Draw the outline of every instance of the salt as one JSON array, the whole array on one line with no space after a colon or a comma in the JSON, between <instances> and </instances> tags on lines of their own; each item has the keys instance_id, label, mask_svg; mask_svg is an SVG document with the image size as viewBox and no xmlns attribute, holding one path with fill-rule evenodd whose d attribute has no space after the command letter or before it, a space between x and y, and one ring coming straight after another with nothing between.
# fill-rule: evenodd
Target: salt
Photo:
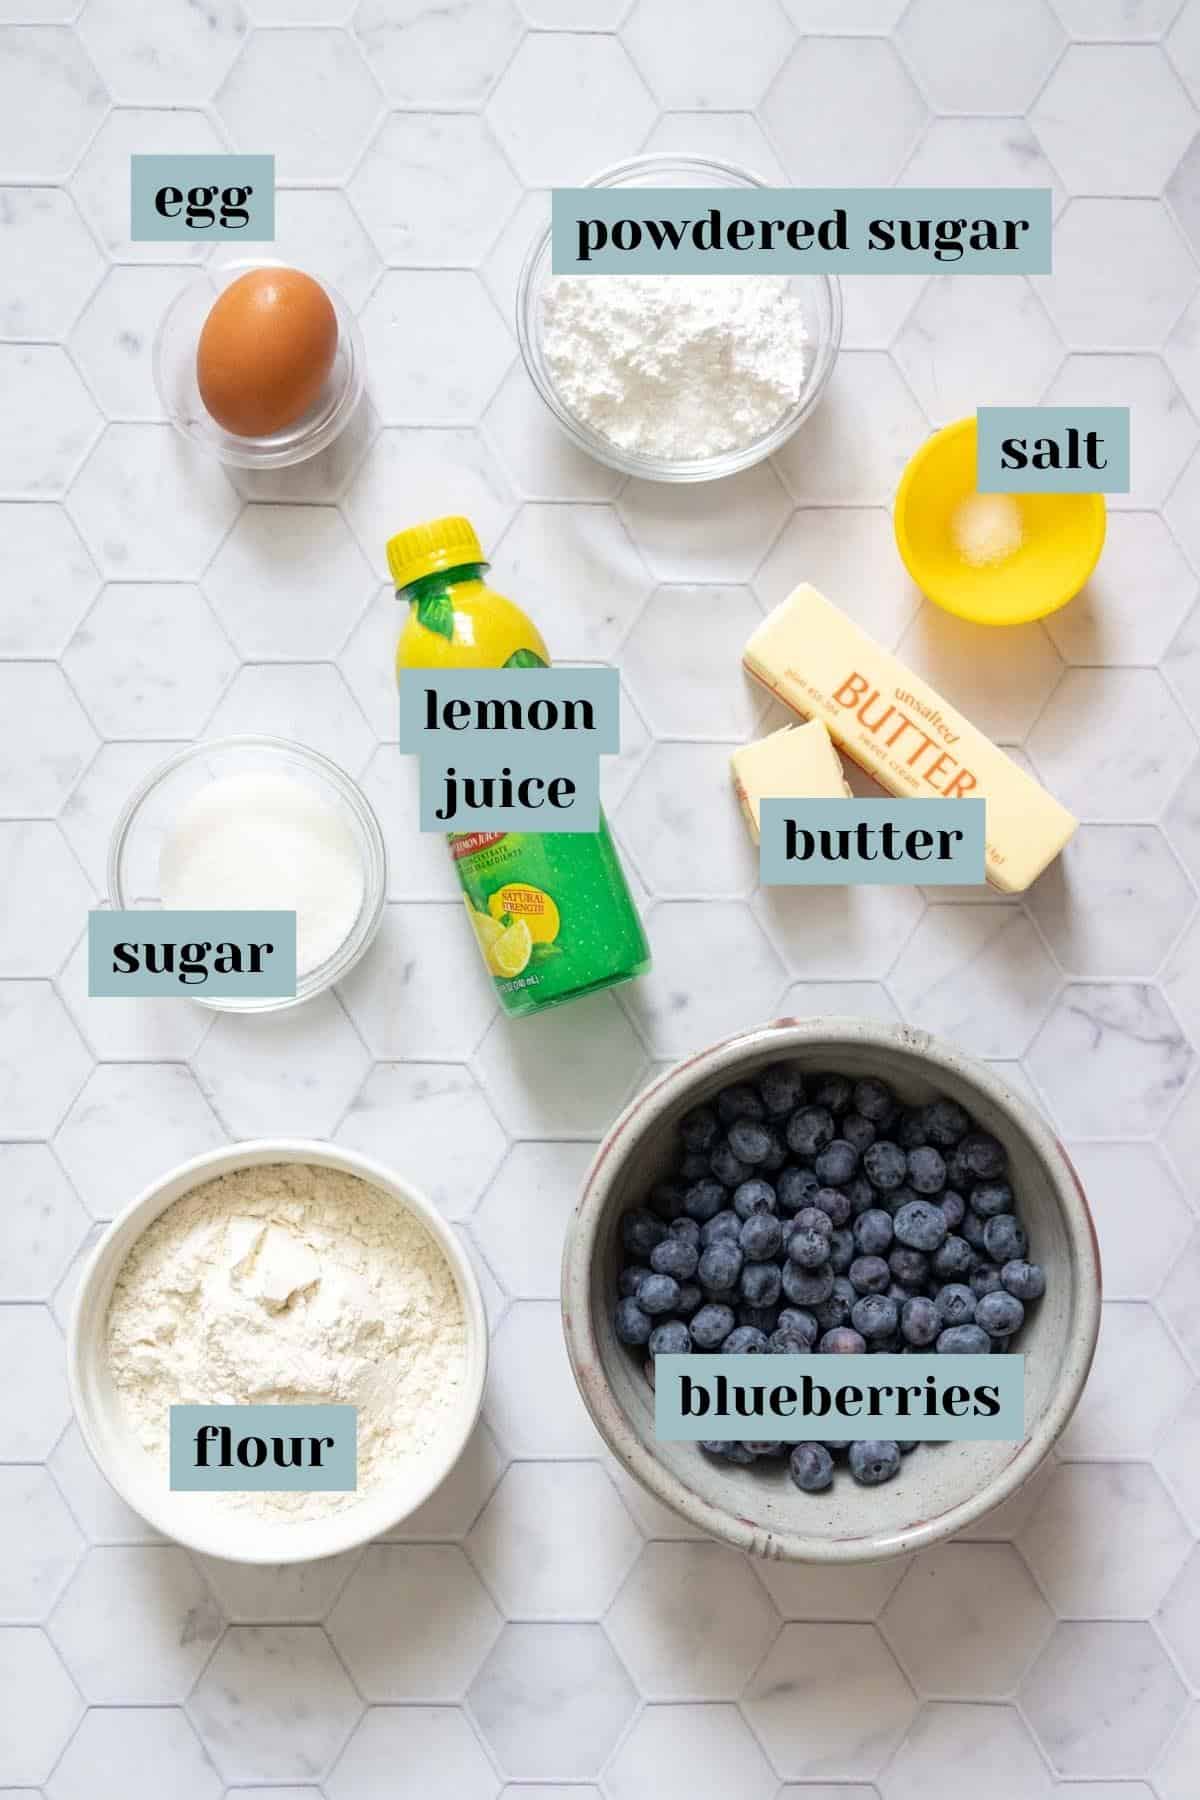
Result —
<instances>
[{"instance_id":1,"label":"salt","mask_svg":"<svg viewBox=\"0 0 1200 1800\"><path fill-rule=\"evenodd\" d=\"M992 566L1005 560L1019 549L1023 540L1022 518L1018 502L1009 494L977 494L968 495L955 510L951 523L953 540L961 558L974 567Z\"/></svg>"}]
</instances>

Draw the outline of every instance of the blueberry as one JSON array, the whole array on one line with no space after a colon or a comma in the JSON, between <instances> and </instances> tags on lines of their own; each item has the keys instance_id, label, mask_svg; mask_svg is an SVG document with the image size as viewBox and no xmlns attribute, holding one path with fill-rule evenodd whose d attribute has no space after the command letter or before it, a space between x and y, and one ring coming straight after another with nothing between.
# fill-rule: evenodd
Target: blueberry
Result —
<instances>
[{"instance_id":1,"label":"blueberry","mask_svg":"<svg viewBox=\"0 0 1200 1800\"><path fill-rule=\"evenodd\" d=\"M969 1287L960 1283L949 1283L940 1289L935 1298L935 1305L944 1327L958 1326L971 1323L975 1317L976 1301L975 1296Z\"/></svg>"},{"instance_id":2,"label":"blueberry","mask_svg":"<svg viewBox=\"0 0 1200 1800\"><path fill-rule=\"evenodd\" d=\"M893 1238L893 1220L887 1212L879 1208L873 1208L860 1215L854 1222L853 1233L856 1244L861 1255L876 1257L882 1255L890 1248Z\"/></svg>"},{"instance_id":3,"label":"blueberry","mask_svg":"<svg viewBox=\"0 0 1200 1800\"><path fill-rule=\"evenodd\" d=\"M936 1351L941 1354L986 1354L991 1352L993 1347L987 1332L974 1323L946 1327L939 1335L936 1342Z\"/></svg>"},{"instance_id":4,"label":"blueberry","mask_svg":"<svg viewBox=\"0 0 1200 1800\"><path fill-rule=\"evenodd\" d=\"M766 1125L753 1119L743 1118L735 1121L729 1128L728 1139L729 1148L737 1159L753 1167L763 1162L770 1156L775 1143L773 1133Z\"/></svg>"},{"instance_id":5,"label":"blueberry","mask_svg":"<svg viewBox=\"0 0 1200 1800\"><path fill-rule=\"evenodd\" d=\"M752 1167L736 1156L727 1140L719 1140L710 1155L710 1168L713 1176L727 1188L735 1188L753 1173Z\"/></svg>"},{"instance_id":6,"label":"blueberry","mask_svg":"<svg viewBox=\"0 0 1200 1800\"><path fill-rule=\"evenodd\" d=\"M965 1215L966 1203L962 1196L955 1190L947 1188L939 1196L938 1202L941 1207L949 1228L952 1232L959 1227Z\"/></svg>"},{"instance_id":7,"label":"blueberry","mask_svg":"<svg viewBox=\"0 0 1200 1800\"><path fill-rule=\"evenodd\" d=\"M999 1291L1002 1285L1000 1272L993 1263L981 1263L969 1275L969 1284L978 1301L988 1294Z\"/></svg>"},{"instance_id":8,"label":"blueberry","mask_svg":"<svg viewBox=\"0 0 1200 1800\"><path fill-rule=\"evenodd\" d=\"M844 1186L844 1193L850 1202L851 1214L855 1217L878 1204L878 1197L870 1182L865 1175L860 1173Z\"/></svg>"},{"instance_id":9,"label":"blueberry","mask_svg":"<svg viewBox=\"0 0 1200 1800\"><path fill-rule=\"evenodd\" d=\"M824 1186L818 1189L812 1200L812 1205L826 1214L834 1227L844 1226L851 1218L851 1204L848 1192L835 1187Z\"/></svg>"},{"instance_id":10,"label":"blueberry","mask_svg":"<svg viewBox=\"0 0 1200 1800\"><path fill-rule=\"evenodd\" d=\"M792 1151L799 1155L814 1157L833 1140L835 1133L835 1123L832 1113L824 1107L810 1105L798 1109L788 1117L786 1129L787 1142Z\"/></svg>"},{"instance_id":11,"label":"blueberry","mask_svg":"<svg viewBox=\"0 0 1200 1800\"><path fill-rule=\"evenodd\" d=\"M734 1191L732 1199L733 1209L740 1220L745 1220L757 1213L773 1213L776 1206L776 1192L770 1183L760 1177L754 1177L741 1183Z\"/></svg>"},{"instance_id":12,"label":"blueberry","mask_svg":"<svg viewBox=\"0 0 1200 1800\"><path fill-rule=\"evenodd\" d=\"M800 1069L795 1063L780 1062L765 1066L757 1075L757 1085L767 1114L772 1117L784 1117L802 1104L804 1099L804 1085Z\"/></svg>"},{"instance_id":13,"label":"blueberry","mask_svg":"<svg viewBox=\"0 0 1200 1800\"><path fill-rule=\"evenodd\" d=\"M677 1317L655 1327L648 1341L648 1346L651 1357L663 1354L681 1354L690 1353L692 1346L688 1326Z\"/></svg>"},{"instance_id":14,"label":"blueberry","mask_svg":"<svg viewBox=\"0 0 1200 1800\"><path fill-rule=\"evenodd\" d=\"M700 1448L710 1455L738 1464L748 1466L755 1461L754 1453L738 1442L709 1441L701 1441Z\"/></svg>"},{"instance_id":15,"label":"blueberry","mask_svg":"<svg viewBox=\"0 0 1200 1800\"><path fill-rule=\"evenodd\" d=\"M685 1197L685 1188L678 1183L669 1181L657 1184L650 1194L652 1208L659 1218L669 1223L679 1218L684 1213Z\"/></svg>"},{"instance_id":16,"label":"blueberry","mask_svg":"<svg viewBox=\"0 0 1200 1800\"><path fill-rule=\"evenodd\" d=\"M699 1309L702 1303L703 1297L700 1287L695 1282L687 1282L680 1285L680 1294L675 1309L678 1316L688 1319Z\"/></svg>"},{"instance_id":17,"label":"blueberry","mask_svg":"<svg viewBox=\"0 0 1200 1800\"><path fill-rule=\"evenodd\" d=\"M700 1245L704 1248L721 1238L727 1238L739 1243L742 1222L735 1211L723 1210L704 1223L700 1229Z\"/></svg>"},{"instance_id":18,"label":"blueberry","mask_svg":"<svg viewBox=\"0 0 1200 1800\"><path fill-rule=\"evenodd\" d=\"M696 1273L700 1253L698 1247L673 1234L653 1249L650 1260L652 1271L675 1278L680 1283L690 1280Z\"/></svg>"},{"instance_id":19,"label":"blueberry","mask_svg":"<svg viewBox=\"0 0 1200 1800\"><path fill-rule=\"evenodd\" d=\"M632 1298L636 1296L637 1289L644 1276L650 1272L648 1268L640 1265L629 1265L620 1272L618 1280L618 1290L621 1298Z\"/></svg>"},{"instance_id":20,"label":"blueberry","mask_svg":"<svg viewBox=\"0 0 1200 1800\"><path fill-rule=\"evenodd\" d=\"M834 1187L849 1180L857 1170L860 1153L845 1139L835 1138L818 1153L814 1165L814 1170L824 1187Z\"/></svg>"},{"instance_id":21,"label":"blueberry","mask_svg":"<svg viewBox=\"0 0 1200 1800\"><path fill-rule=\"evenodd\" d=\"M845 1115L841 1121L840 1128L843 1138L861 1155L874 1141L877 1134L875 1126L860 1114L852 1112Z\"/></svg>"},{"instance_id":22,"label":"blueberry","mask_svg":"<svg viewBox=\"0 0 1200 1800\"><path fill-rule=\"evenodd\" d=\"M735 1083L722 1090L717 1096L716 1107L720 1119L727 1127L737 1120L746 1119L761 1120L765 1114L763 1103L756 1089L750 1083Z\"/></svg>"},{"instance_id":23,"label":"blueberry","mask_svg":"<svg viewBox=\"0 0 1200 1800\"><path fill-rule=\"evenodd\" d=\"M868 1341L889 1337L894 1333L898 1326L899 1310L896 1301L882 1294L871 1293L863 1296L856 1302L851 1314L852 1326Z\"/></svg>"},{"instance_id":24,"label":"blueberry","mask_svg":"<svg viewBox=\"0 0 1200 1800\"><path fill-rule=\"evenodd\" d=\"M842 1326L826 1331L819 1341L818 1349L821 1354L860 1354L866 1352L866 1341L858 1331L848 1326Z\"/></svg>"},{"instance_id":25,"label":"blueberry","mask_svg":"<svg viewBox=\"0 0 1200 1800\"><path fill-rule=\"evenodd\" d=\"M1001 1271L1001 1278L1004 1288L1010 1293L1023 1302L1036 1300L1044 1294L1046 1285L1045 1273L1041 1266L1018 1258L1005 1263Z\"/></svg>"},{"instance_id":26,"label":"blueberry","mask_svg":"<svg viewBox=\"0 0 1200 1800\"><path fill-rule=\"evenodd\" d=\"M855 1109L877 1127L887 1127L897 1110L897 1103L891 1090L882 1082L872 1077L868 1077L856 1082L853 1091L853 1102Z\"/></svg>"},{"instance_id":27,"label":"blueberry","mask_svg":"<svg viewBox=\"0 0 1200 1800\"><path fill-rule=\"evenodd\" d=\"M769 1354L769 1340L763 1332L752 1326L737 1326L725 1339L721 1346L722 1353L731 1354Z\"/></svg>"},{"instance_id":28,"label":"blueberry","mask_svg":"<svg viewBox=\"0 0 1200 1800\"><path fill-rule=\"evenodd\" d=\"M792 1221L792 1231L817 1231L827 1239L831 1239L833 1234L833 1223L828 1213L823 1208L814 1205L801 1208Z\"/></svg>"},{"instance_id":29,"label":"blueberry","mask_svg":"<svg viewBox=\"0 0 1200 1800\"><path fill-rule=\"evenodd\" d=\"M727 1205L727 1192L719 1181L709 1177L698 1182L688 1189L685 1198L686 1215L702 1224L716 1216Z\"/></svg>"},{"instance_id":30,"label":"blueberry","mask_svg":"<svg viewBox=\"0 0 1200 1800\"><path fill-rule=\"evenodd\" d=\"M812 1203L814 1197L820 1190L820 1184L812 1171L794 1167L787 1167L780 1172L775 1185L779 1208L786 1212L795 1212L805 1205Z\"/></svg>"},{"instance_id":31,"label":"blueberry","mask_svg":"<svg viewBox=\"0 0 1200 1800\"><path fill-rule=\"evenodd\" d=\"M771 1212L760 1212L752 1215L742 1224L739 1239L740 1247L746 1259L754 1263L764 1263L779 1256L782 1248L782 1225L778 1218Z\"/></svg>"},{"instance_id":32,"label":"blueberry","mask_svg":"<svg viewBox=\"0 0 1200 1800\"><path fill-rule=\"evenodd\" d=\"M830 1486L834 1477L834 1463L829 1451L820 1443L806 1442L794 1444L789 1455L789 1473L796 1486L806 1492L819 1492Z\"/></svg>"},{"instance_id":33,"label":"blueberry","mask_svg":"<svg viewBox=\"0 0 1200 1800\"><path fill-rule=\"evenodd\" d=\"M810 1085L810 1098L813 1104L824 1107L836 1114L842 1113L850 1106L852 1095L852 1086L847 1077L838 1073L825 1073L817 1077Z\"/></svg>"},{"instance_id":34,"label":"blueberry","mask_svg":"<svg viewBox=\"0 0 1200 1800\"><path fill-rule=\"evenodd\" d=\"M977 1302L974 1322L994 1337L1009 1337L1019 1329L1024 1319L1024 1307L1020 1299L1001 1289L984 1296Z\"/></svg>"},{"instance_id":35,"label":"blueberry","mask_svg":"<svg viewBox=\"0 0 1200 1800\"><path fill-rule=\"evenodd\" d=\"M776 1263L760 1262L747 1262L743 1267L739 1280L739 1298L750 1306L763 1309L773 1307L778 1303L781 1294L782 1280L781 1271Z\"/></svg>"},{"instance_id":36,"label":"blueberry","mask_svg":"<svg viewBox=\"0 0 1200 1800\"><path fill-rule=\"evenodd\" d=\"M908 1183L918 1194L929 1195L937 1193L944 1188L946 1180L946 1166L943 1158L937 1149L928 1144L909 1150L907 1155Z\"/></svg>"},{"instance_id":37,"label":"blueberry","mask_svg":"<svg viewBox=\"0 0 1200 1800\"><path fill-rule=\"evenodd\" d=\"M785 1308L780 1312L777 1324L777 1333L783 1333L802 1344L807 1349L811 1349L817 1340L819 1333L817 1321L812 1313L798 1308Z\"/></svg>"},{"instance_id":38,"label":"blueberry","mask_svg":"<svg viewBox=\"0 0 1200 1800\"><path fill-rule=\"evenodd\" d=\"M616 1333L621 1342L633 1346L642 1346L647 1344L653 1328L653 1321L634 1298L622 1298L615 1309L614 1322Z\"/></svg>"},{"instance_id":39,"label":"blueberry","mask_svg":"<svg viewBox=\"0 0 1200 1800\"><path fill-rule=\"evenodd\" d=\"M985 1222L981 1216L968 1207L959 1229L960 1234L974 1250L982 1252L984 1246Z\"/></svg>"},{"instance_id":40,"label":"blueberry","mask_svg":"<svg viewBox=\"0 0 1200 1800\"><path fill-rule=\"evenodd\" d=\"M769 1152L757 1166L762 1171L773 1174L781 1170L787 1161L789 1153L781 1137L776 1132L771 1131L771 1146Z\"/></svg>"},{"instance_id":41,"label":"blueberry","mask_svg":"<svg viewBox=\"0 0 1200 1800\"><path fill-rule=\"evenodd\" d=\"M859 1484L867 1486L879 1485L893 1478L900 1468L901 1458L899 1446L895 1441L870 1440L852 1442L849 1451L849 1465L852 1476Z\"/></svg>"},{"instance_id":42,"label":"blueberry","mask_svg":"<svg viewBox=\"0 0 1200 1800\"><path fill-rule=\"evenodd\" d=\"M828 1264L818 1270L808 1270L789 1260L783 1265L782 1276L783 1290L789 1301L797 1307L814 1307L826 1300L833 1291L834 1275Z\"/></svg>"},{"instance_id":43,"label":"blueberry","mask_svg":"<svg viewBox=\"0 0 1200 1800\"><path fill-rule=\"evenodd\" d=\"M685 1216L672 1221L669 1227L669 1235L681 1238L684 1241L698 1246L701 1242L701 1226L694 1220Z\"/></svg>"},{"instance_id":44,"label":"blueberry","mask_svg":"<svg viewBox=\"0 0 1200 1800\"><path fill-rule=\"evenodd\" d=\"M944 1149L954 1146L963 1138L970 1128L970 1117L962 1107L948 1098L942 1097L928 1104L923 1113L923 1122L928 1141Z\"/></svg>"},{"instance_id":45,"label":"blueberry","mask_svg":"<svg viewBox=\"0 0 1200 1800\"><path fill-rule=\"evenodd\" d=\"M694 1347L703 1352L716 1351L735 1327L735 1314L730 1306L719 1303L707 1303L699 1308L690 1321L689 1329Z\"/></svg>"},{"instance_id":46,"label":"blueberry","mask_svg":"<svg viewBox=\"0 0 1200 1800\"><path fill-rule=\"evenodd\" d=\"M643 1277L636 1297L637 1303L644 1313L656 1316L674 1313L680 1290L680 1283L669 1274L652 1272Z\"/></svg>"},{"instance_id":47,"label":"blueberry","mask_svg":"<svg viewBox=\"0 0 1200 1800\"><path fill-rule=\"evenodd\" d=\"M873 1186L885 1192L899 1188L905 1181L907 1174L907 1155L900 1147L889 1140L881 1139L870 1146L863 1155L863 1169Z\"/></svg>"},{"instance_id":48,"label":"blueberry","mask_svg":"<svg viewBox=\"0 0 1200 1800\"><path fill-rule=\"evenodd\" d=\"M667 1236L666 1225L653 1214L643 1208L626 1212L621 1223L623 1247L632 1255L646 1261L654 1247Z\"/></svg>"},{"instance_id":49,"label":"blueberry","mask_svg":"<svg viewBox=\"0 0 1200 1800\"><path fill-rule=\"evenodd\" d=\"M891 1276L887 1262L879 1255L861 1255L853 1261L848 1272L850 1281L858 1293L884 1293L890 1284Z\"/></svg>"},{"instance_id":50,"label":"blueberry","mask_svg":"<svg viewBox=\"0 0 1200 1800\"><path fill-rule=\"evenodd\" d=\"M957 1147L964 1162L971 1175L977 1180L993 1180L1003 1175L1007 1166L1007 1154L1002 1144L990 1134L980 1131L974 1131L965 1136Z\"/></svg>"},{"instance_id":51,"label":"blueberry","mask_svg":"<svg viewBox=\"0 0 1200 1800\"><path fill-rule=\"evenodd\" d=\"M978 1262L978 1254L963 1237L951 1234L944 1241L933 1255L932 1268L936 1278L945 1281L966 1280Z\"/></svg>"},{"instance_id":52,"label":"blueberry","mask_svg":"<svg viewBox=\"0 0 1200 1800\"><path fill-rule=\"evenodd\" d=\"M888 1264L895 1281L910 1289L922 1288L928 1279L930 1266L928 1255L902 1244L892 1249L888 1257Z\"/></svg>"},{"instance_id":53,"label":"blueberry","mask_svg":"<svg viewBox=\"0 0 1200 1800\"><path fill-rule=\"evenodd\" d=\"M1018 1219L1013 1214L1000 1214L988 1219L984 1232L984 1245L989 1256L999 1265L1025 1258L1028 1238Z\"/></svg>"},{"instance_id":54,"label":"blueberry","mask_svg":"<svg viewBox=\"0 0 1200 1800\"><path fill-rule=\"evenodd\" d=\"M811 1270L820 1268L828 1262L830 1246L830 1236L818 1230L800 1228L792 1232L786 1252L792 1263L797 1264L802 1268Z\"/></svg>"},{"instance_id":55,"label":"blueberry","mask_svg":"<svg viewBox=\"0 0 1200 1800\"><path fill-rule=\"evenodd\" d=\"M911 1151L925 1144L927 1140L923 1115L921 1109L912 1109L902 1113L893 1123L890 1129L895 1140L905 1151Z\"/></svg>"},{"instance_id":56,"label":"blueberry","mask_svg":"<svg viewBox=\"0 0 1200 1800\"><path fill-rule=\"evenodd\" d=\"M859 1297L858 1293L846 1275L835 1276L833 1288L828 1298L813 1308L813 1315L822 1333L848 1324L853 1307Z\"/></svg>"},{"instance_id":57,"label":"blueberry","mask_svg":"<svg viewBox=\"0 0 1200 1800\"><path fill-rule=\"evenodd\" d=\"M779 1311L778 1305L762 1306L751 1305L740 1300L736 1311L738 1325L750 1325L762 1331L769 1338L777 1327Z\"/></svg>"},{"instance_id":58,"label":"blueberry","mask_svg":"<svg viewBox=\"0 0 1200 1800\"><path fill-rule=\"evenodd\" d=\"M848 1229L834 1231L830 1241L830 1263L836 1275L845 1275L856 1255L856 1247L852 1233Z\"/></svg>"},{"instance_id":59,"label":"blueberry","mask_svg":"<svg viewBox=\"0 0 1200 1800\"><path fill-rule=\"evenodd\" d=\"M782 1440L764 1440L762 1441L745 1441L744 1447L752 1452L756 1459L775 1457L782 1454L786 1447Z\"/></svg>"},{"instance_id":60,"label":"blueberry","mask_svg":"<svg viewBox=\"0 0 1200 1800\"><path fill-rule=\"evenodd\" d=\"M947 1222L941 1207L931 1201L917 1200L902 1206L895 1215L894 1229L897 1240L909 1248L930 1254L936 1251L946 1239L948 1232Z\"/></svg>"},{"instance_id":61,"label":"blueberry","mask_svg":"<svg viewBox=\"0 0 1200 1800\"><path fill-rule=\"evenodd\" d=\"M926 1297L914 1297L904 1302L900 1315L900 1330L906 1342L918 1348L923 1348L934 1342L942 1329L942 1323L934 1302Z\"/></svg>"},{"instance_id":62,"label":"blueberry","mask_svg":"<svg viewBox=\"0 0 1200 1800\"><path fill-rule=\"evenodd\" d=\"M971 1194L971 1206L976 1213L986 1218L1013 1211L1013 1191L1008 1181L987 1181L977 1183Z\"/></svg>"},{"instance_id":63,"label":"blueberry","mask_svg":"<svg viewBox=\"0 0 1200 1800\"><path fill-rule=\"evenodd\" d=\"M697 1273L702 1288L710 1292L722 1293L735 1289L744 1263L740 1246L731 1239L722 1238L707 1246L701 1256Z\"/></svg>"},{"instance_id":64,"label":"blueberry","mask_svg":"<svg viewBox=\"0 0 1200 1800\"><path fill-rule=\"evenodd\" d=\"M679 1124L679 1137L685 1151L695 1153L709 1152L719 1136L720 1128L716 1113L709 1106L697 1106L684 1115Z\"/></svg>"}]
</instances>

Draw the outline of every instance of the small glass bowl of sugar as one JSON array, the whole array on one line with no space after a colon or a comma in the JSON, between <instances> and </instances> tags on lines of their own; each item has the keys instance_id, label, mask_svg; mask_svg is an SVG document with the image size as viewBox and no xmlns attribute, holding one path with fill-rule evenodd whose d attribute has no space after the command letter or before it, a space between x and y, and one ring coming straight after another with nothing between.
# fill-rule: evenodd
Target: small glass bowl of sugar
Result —
<instances>
[{"instance_id":1,"label":"small glass bowl of sugar","mask_svg":"<svg viewBox=\"0 0 1200 1800\"><path fill-rule=\"evenodd\" d=\"M265 736L238 736L192 745L153 770L130 796L113 830L108 859L108 897L113 909L294 910L297 916L297 978L295 996L264 998L206 998L190 987L188 997L219 1011L258 1012L288 1008L317 995L344 977L366 951L382 920L387 888L386 849L378 818L356 783L332 761L305 745Z\"/></svg>"}]
</instances>

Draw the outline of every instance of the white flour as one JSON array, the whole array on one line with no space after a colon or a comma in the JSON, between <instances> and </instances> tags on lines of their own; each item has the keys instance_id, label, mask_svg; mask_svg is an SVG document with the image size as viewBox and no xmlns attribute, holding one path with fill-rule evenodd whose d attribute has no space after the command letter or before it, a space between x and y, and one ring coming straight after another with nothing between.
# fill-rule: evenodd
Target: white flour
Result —
<instances>
[{"instance_id":1,"label":"white flour","mask_svg":"<svg viewBox=\"0 0 1200 1800\"><path fill-rule=\"evenodd\" d=\"M750 446L778 422L802 394L807 367L805 326L801 306L782 276L599 276L551 278L543 293L543 349L553 380L565 405L581 421L625 450L658 458L695 460Z\"/></svg>"},{"instance_id":2,"label":"white flour","mask_svg":"<svg viewBox=\"0 0 1200 1800\"><path fill-rule=\"evenodd\" d=\"M211 1497L268 1516L313 1518L343 1509L431 1449L439 1436L465 1376L465 1324L454 1276L437 1243L416 1217L373 1186L340 1171L310 1165L272 1164L236 1172L205 1184L172 1205L134 1245L118 1277L108 1316L108 1357L130 1428L165 1473L169 1463L169 1407L174 1404L351 1404L358 1408L358 1493L234 1493Z\"/></svg>"}]
</instances>

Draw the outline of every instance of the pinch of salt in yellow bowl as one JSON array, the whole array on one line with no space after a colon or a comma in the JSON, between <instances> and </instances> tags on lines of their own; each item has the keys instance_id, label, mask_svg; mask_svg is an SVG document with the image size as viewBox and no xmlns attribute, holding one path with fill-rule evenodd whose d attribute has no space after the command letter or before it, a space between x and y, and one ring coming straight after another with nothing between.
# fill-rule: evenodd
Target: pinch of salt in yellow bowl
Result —
<instances>
[{"instance_id":1,"label":"pinch of salt in yellow bowl","mask_svg":"<svg viewBox=\"0 0 1200 1800\"><path fill-rule=\"evenodd\" d=\"M964 559L955 542L951 522L960 503L976 492L977 429L974 416L944 427L930 436L910 458L897 489L894 511L896 545L911 576L928 598L950 613L982 625L1016 625L1042 618L1066 605L1085 585L1101 553L1106 533L1106 507L1102 493L1027 493L1012 495L1021 512L1022 544L1011 556L995 564L974 567Z\"/></svg>"}]
</instances>

